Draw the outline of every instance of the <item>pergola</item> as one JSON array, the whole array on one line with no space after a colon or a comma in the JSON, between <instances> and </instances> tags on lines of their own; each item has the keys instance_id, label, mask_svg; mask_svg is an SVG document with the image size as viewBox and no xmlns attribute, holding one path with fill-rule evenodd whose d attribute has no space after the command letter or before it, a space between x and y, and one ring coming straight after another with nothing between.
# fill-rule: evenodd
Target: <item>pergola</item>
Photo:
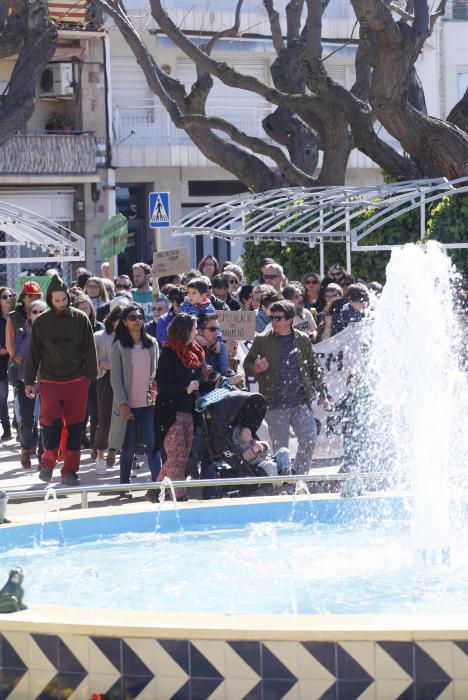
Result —
<instances>
[{"instance_id":1,"label":"pergola","mask_svg":"<svg viewBox=\"0 0 468 700\"><path fill-rule=\"evenodd\" d=\"M442 178L353 187L344 186L325 188L288 187L256 194L242 194L228 201L208 205L186 216L171 228L173 236L189 236L206 235L212 238L217 237L234 243L241 241L257 244L263 241L280 241L283 246L289 243L305 243L311 247L320 246L321 273L323 274L324 243L345 243L347 252L347 269L351 272L351 251L391 250L395 245L366 245L361 242L366 236L390 221L418 208L420 212L420 225L419 236L422 241L426 234L426 206L445 197L468 192L468 177L452 181ZM443 246L448 249L468 247L468 243L447 243Z\"/></svg>"},{"instance_id":2,"label":"pergola","mask_svg":"<svg viewBox=\"0 0 468 700\"><path fill-rule=\"evenodd\" d=\"M5 256L0 260L1 264L11 264L69 262L85 260L85 239L59 224L20 207L0 201L0 231L1 235L0 245L5 251Z\"/></svg>"}]
</instances>

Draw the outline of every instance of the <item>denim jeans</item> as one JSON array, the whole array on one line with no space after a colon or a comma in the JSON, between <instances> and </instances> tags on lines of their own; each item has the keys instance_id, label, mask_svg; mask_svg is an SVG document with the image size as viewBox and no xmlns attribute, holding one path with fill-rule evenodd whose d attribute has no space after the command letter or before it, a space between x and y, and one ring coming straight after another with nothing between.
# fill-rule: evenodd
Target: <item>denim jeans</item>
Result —
<instances>
[{"instance_id":1,"label":"denim jeans","mask_svg":"<svg viewBox=\"0 0 468 700\"><path fill-rule=\"evenodd\" d=\"M138 441L138 428L141 426L146 447L147 458L152 480L156 481L161 468L161 452L154 453L155 440L154 429L154 406L145 406L147 407L131 408L134 419L127 422L127 428L120 458L120 483L129 483L132 465Z\"/></svg>"},{"instance_id":2,"label":"denim jeans","mask_svg":"<svg viewBox=\"0 0 468 700\"><path fill-rule=\"evenodd\" d=\"M0 380L0 421L5 432L9 429L8 399L9 385L7 379L3 379L5 380Z\"/></svg>"},{"instance_id":3,"label":"denim jeans","mask_svg":"<svg viewBox=\"0 0 468 700\"><path fill-rule=\"evenodd\" d=\"M282 447L277 451L275 455L257 464L257 466L263 469L267 476L276 476L291 469L292 465L291 464L289 449L284 447Z\"/></svg>"},{"instance_id":4,"label":"denim jeans","mask_svg":"<svg viewBox=\"0 0 468 700\"><path fill-rule=\"evenodd\" d=\"M298 446L294 467L297 474L306 474L312 466L313 456L317 433L316 423L312 411L306 403L290 408L282 408L268 409L266 416L273 450L275 454L280 448L289 446L289 430L291 425L297 438Z\"/></svg>"}]
</instances>

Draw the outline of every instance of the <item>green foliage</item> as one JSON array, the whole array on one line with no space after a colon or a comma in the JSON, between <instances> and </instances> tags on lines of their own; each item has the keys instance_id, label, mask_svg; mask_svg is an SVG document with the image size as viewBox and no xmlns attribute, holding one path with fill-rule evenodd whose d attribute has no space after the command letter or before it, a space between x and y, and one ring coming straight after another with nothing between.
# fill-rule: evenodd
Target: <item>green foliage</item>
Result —
<instances>
[{"instance_id":1,"label":"green foliage","mask_svg":"<svg viewBox=\"0 0 468 700\"><path fill-rule=\"evenodd\" d=\"M252 280L258 278L260 261L264 257L272 257L283 266L289 279L294 280L301 280L306 273L320 271L319 247L311 248L306 244L288 243L285 247L279 242L246 243L242 262L246 278ZM444 242L462 242L467 240L466 231L468 219L468 195L454 195L426 207L427 234L425 240L434 239ZM399 245L420 240L420 215L418 207L385 224L376 230L371 232L360 240L361 245ZM352 252L352 272L354 276L365 281L376 280L385 283L385 270L390 257L390 251ZM325 269L336 264L346 267L345 243L325 243ZM466 276L468 272L468 263L466 249L448 251L459 271ZM363 223L376 212L374 208L360 214L354 223ZM294 230L294 226L289 225L289 230Z\"/></svg>"},{"instance_id":2,"label":"green foliage","mask_svg":"<svg viewBox=\"0 0 468 700\"><path fill-rule=\"evenodd\" d=\"M468 224L468 195L454 195L449 197L445 197L441 200L433 205L430 218L427 225L427 233L424 241L435 240L445 243L455 243L468 242L467 230ZM457 269L464 277L468 276L468 260L467 249L454 250L448 251Z\"/></svg>"}]
</instances>

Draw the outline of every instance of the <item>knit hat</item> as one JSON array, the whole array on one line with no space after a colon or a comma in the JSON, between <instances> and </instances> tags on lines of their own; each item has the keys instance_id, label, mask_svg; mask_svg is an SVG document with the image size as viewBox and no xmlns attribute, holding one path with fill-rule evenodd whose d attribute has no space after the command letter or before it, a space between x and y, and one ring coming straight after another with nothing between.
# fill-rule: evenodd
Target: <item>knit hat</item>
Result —
<instances>
[{"instance_id":1,"label":"knit hat","mask_svg":"<svg viewBox=\"0 0 468 700\"><path fill-rule=\"evenodd\" d=\"M24 295L42 295L42 291L40 285L36 281L30 280L32 281L27 281L23 284L22 293Z\"/></svg>"},{"instance_id":2,"label":"knit hat","mask_svg":"<svg viewBox=\"0 0 468 700\"><path fill-rule=\"evenodd\" d=\"M65 292L68 298L69 304L71 306L71 299L65 284L58 275L54 275L49 283L46 298L48 304L52 309L52 293L59 291Z\"/></svg>"}]
</instances>

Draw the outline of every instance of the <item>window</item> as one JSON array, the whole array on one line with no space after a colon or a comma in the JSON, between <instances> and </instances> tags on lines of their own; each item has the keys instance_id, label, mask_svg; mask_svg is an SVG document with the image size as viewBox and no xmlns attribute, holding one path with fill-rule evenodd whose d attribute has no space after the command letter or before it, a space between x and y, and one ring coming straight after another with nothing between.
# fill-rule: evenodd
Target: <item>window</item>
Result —
<instances>
[{"instance_id":1,"label":"window","mask_svg":"<svg viewBox=\"0 0 468 700\"><path fill-rule=\"evenodd\" d=\"M468 70L464 71L458 71L458 99L461 99L465 93L468 87Z\"/></svg>"}]
</instances>

